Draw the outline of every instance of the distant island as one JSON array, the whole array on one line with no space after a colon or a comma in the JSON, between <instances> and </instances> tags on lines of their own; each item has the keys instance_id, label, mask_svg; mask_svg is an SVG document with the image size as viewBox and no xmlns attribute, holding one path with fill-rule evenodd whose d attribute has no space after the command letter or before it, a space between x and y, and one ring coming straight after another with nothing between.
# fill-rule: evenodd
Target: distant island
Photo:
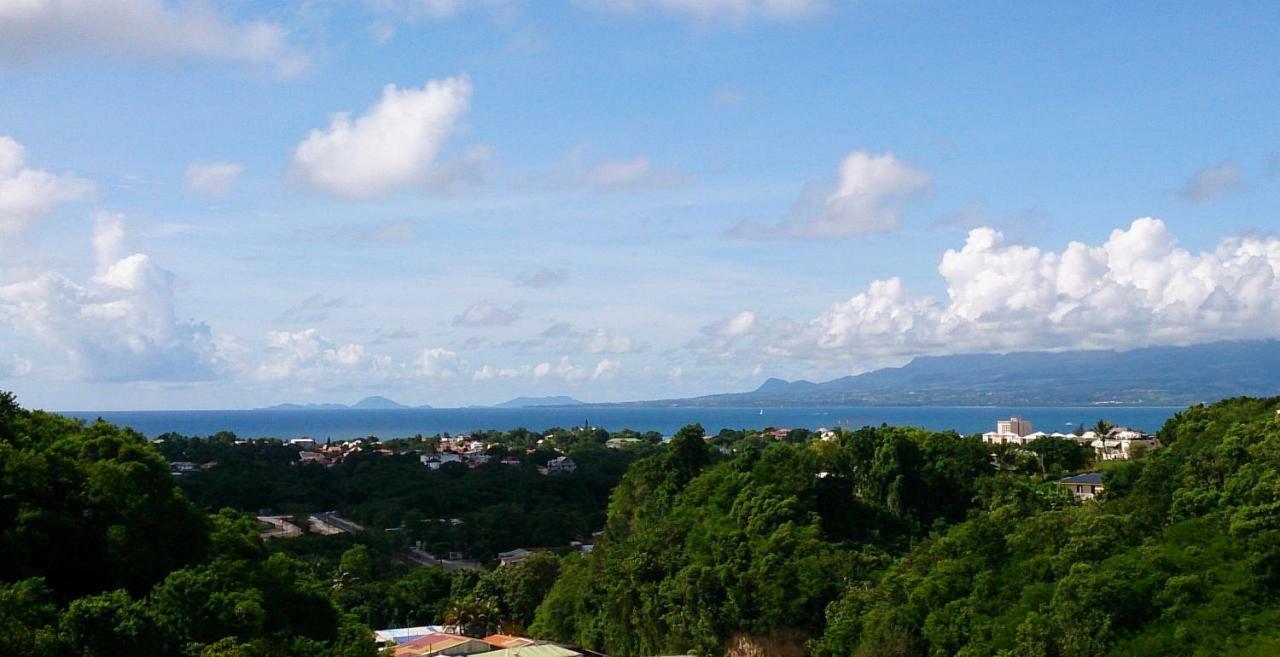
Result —
<instances>
[{"instance_id":1,"label":"distant island","mask_svg":"<svg viewBox=\"0 0 1280 657\"><path fill-rule=\"evenodd\" d=\"M1153 347L1122 351L1105 350L937 356L916 358L903 367L882 369L819 383L771 378L753 391L688 398L615 403L608 406L683 407L802 406L874 406L897 405L942 406L1069 406L1114 405L1176 406L1249 395L1259 396L1280 394L1280 340L1228 341L1181 347Z\"/></svg>"},{"instance_id":2,"label":"distant island","mask_svg":"<svg viewBox=\"0 0 1280 657\"><path fill-rule=\"evenodd\" d=\"M316 410L385 410L419 408L432 408L428 405L408 406L382 396L368 396L351 405L336 403L283 403L256 410L284 410L293 411Z\"/></svg>"},{"instance_id":3,"label":"distant island","mask_svg":"<svg viewBox=\"0 0 1280 657\"><path fill-rule=\"evenodd\" d=\"M1182 347L1150 347L1124 351L1104 350L920 356L901 367L880 369L823 382L769 378L754 390L694 397L605 403L587 403L566 395L534 397L522 396L488 407L507 409L546 407L769 407L808 406L1180 406L1241 396L1280 395L1280 340L1226 341ZM383 396L371 396L351 405L329 403L273 405L264 410L382 410L432 407L426 405L409 407Z\"/></svg>"}]
</instances>

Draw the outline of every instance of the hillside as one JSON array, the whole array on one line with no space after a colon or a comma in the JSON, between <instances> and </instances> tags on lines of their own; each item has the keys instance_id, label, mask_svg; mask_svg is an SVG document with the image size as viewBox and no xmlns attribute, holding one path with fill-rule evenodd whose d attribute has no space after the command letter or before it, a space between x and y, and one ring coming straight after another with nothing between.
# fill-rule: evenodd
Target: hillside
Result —
<instances>
[{"instance_id":1,"label":"hillside","mask_svg":"<svg viewBox=\"0 0 1280 657\"><path fill-rule=\"evenodd\" d=\"M1159 433L1166 446L1139 460L1101 465L1106 490L1098 500L1081 503L1052 481L1080 465L1063 460L1074 444L1041 438L1027 451L1001 449L1003 467L990 468L987 445L957 435L889 427L865 428L828 441L759 444L716 462L696 428L683 430L665 452L634 463L614 493L605 534L589 554L565 560L558 580L539 607L531 632L538 636L577 642L617 657L675 654L840 657L921 657L947 655L992 657L1255 656L1280 654L1280 484L1280 399L1237 399L1189 409L1173 418Z\"/></svg>"},{"instance_id":2,"label":"hillside","mask_svg":"<svg viewBox=\"0 0 1280 657\"><path fill-rule=\"evenodd\" d=\"M1028 352L920 357L899 368L888 368L820 383L770 379L754 391L688 398L638 402L630 405L657 406L918 405L1068 406L1102 404L1150 405L1184 405L1246 395L1258 396L1280 394L1280 340L1211 343L1184 347L1155 347L1123 351Z\"/></svg>"}]
</instances>

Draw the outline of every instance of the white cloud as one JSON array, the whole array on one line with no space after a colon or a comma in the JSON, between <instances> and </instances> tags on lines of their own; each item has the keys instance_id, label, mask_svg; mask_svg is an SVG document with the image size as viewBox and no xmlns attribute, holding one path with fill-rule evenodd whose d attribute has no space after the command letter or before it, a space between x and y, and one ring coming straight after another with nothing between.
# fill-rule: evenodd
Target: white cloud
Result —
<instances>
[{"instance_id":1,"label":"white cloud","mask_svg":"<svg viewBox=\"0 0 1280 657\"><path fill-rule=\"evenodd\" d=\"M460 314L453 319L453 324L457 326L509 326L520 319L520 311L514 307L505 308L486 303L478 303L470 306Z\"/></svg>"},{"instance_id":2,"label":"white cloud","mask_svg":"<svg viewBox=\"0 0 1280 657\"><path fill-rule=\"evenodd\" d=\"M1183 185L1179 193L1183 199L1194 203L1207 202L1221 197L1238 190L1242 187L1242 172L1239 166L1232 162L1227 161L1216 165L1202 169L1194 173Z\"/></svg>"},{"instance_id":3,"label":"white cloud","mask_svg":"<svg viewBox=\"0 0 1280 657\"><path fill-rule=\"evenodd\" d=\"M946 300L911 296L899 278L876 280L863 292L831 306L807 323L727 320L709 326L693 349L729 359L758 355L809 360L840 359L872 364L924 354L1080 348L1126 348L1158 344L1186 344L1213 340L1280 337L1280 238L1257 236L1229 237L1210 252L1194 253L1180 248L1161 220L1144 217L1113 233L1100 246L1071 241L1060 253L1006 242L1002 234L991 228L973 229L962 249L945 251L938 269L947 284Z\"/></svg>"},{"instance_id":4,"label":"white cloud","mask_svg":"<svg viewBox=\"0 0 1280 657\"><path fill-rule=\"evenodd\" d=\"M378 377L386 375L394 369L390 358L369 353L364 345L354 343L338 344L330 340L312 327L297 332L281 331L272 331L268 335L266 352L255 371L257 377L266 381L301 380L324 382L334 382L356 374Z\"/></svg>"},{"instance_id":5,"label":"white cloud","mask_svg":"<svg viewBox=\"0 0 1280 657\"><path fill-rule=\"evenodd\" d=\"M505 380L513 379L523 377L529 375L531 371L530 367L514 368L502 368L493 366L486 364L474 372L472 378L474 381Z\"/></svg>"},{"instance_id":6,"label":"white cloud","mask_svg":"<svg viewBox=\"0 0 1280 657\"><path fill-rule=\"evenodd\" d=\"M597 380L605 380L614 378L619 372L621 368L620 362L616 360L602 359L597 364L592 375L592 379Z\"/></svg>"},{"instance_id":7,"label":"white cloud","mask_svg":"<svg viewBox=\"0 0 1280 657\"><path fill-rule=\"evenodd\" d=\"M437 379L450 379L460 375L464 365L456 352L442 347L424 349L416 362L416 374L423 377Z\"/></svg>"},{"instance_id":8,"label":"white cloud","mask_svg":"<svg viewBox=\"0 0 1280 657\"><path fill-rule=\"evenodd\" d=\"M191 191L215 198L226 196L234 186L244 169L243 164L231 162L194 162L188 165L185 180L185 187Z\"/></svg>"},{"instance_id":9,"label":"white cloud","mask_svg":"<svg viewBox=\"0 0 1280 657\"><path fill-rule=\"evenodd\" d=\"M780 224L770 225L743 222L730 233L748 239L839 239L892 231L896 229L905 204L930 188L933 179L929 174L900 161L891 153L877 155L864 151L854 151L842 159L835 184L820 193L807 193L789 217Z\"/></svg>"},{"instance_id":10,"label":"white cloud","mask_svg":"<svg viewBox=\"0 0 1280 657\"><path fill-rule=\"evenodd\" d=\"M630 353L636 350L638 346L637 342L627 335L616 335L603 328L598 328L583 338L581 345L581 351L593 354L619 354Z\"/></svg>"},{"instance_id":11,"label":"white cloud","mask_svg":"<svg viewBox=\"0 0 1280 657\"><path fill-rule=\"evenodd\" d=\"M828 5L824 0L575 0L576 4L585 8L620 13L635 13L645 11L657 11L690 18L700 22L709 22L719 20L738 23L749 20L774 20L789 21L807 18L823 12Z\"/></svg>"},{"instance_id":12,"label":"white cloud","mask_svg":"<svg viewBox=\"0 0 1280 657\"><path fill-rule=\"evenodd\" d=\"M307 57L289 43L287 31L278 24L262 21L237 22L222 15L206 3L179 3L174 7L161 0L19 0L0 3L0 65L21 65L55 55L73 53L147 58L192 57L233 61L267 67L280 76L292 76L307 66Z\"/></svg>"},{"instance_id":13,"label":"white cloud","mask_svg":"<svg viewBox=\"0 0 1280 657\"><path fill-rule=\"evenodd\" d=\"M292 170L297 177L315 189L342 197L355 198L377 197L408 186L424 186L432 183L433 165L461 117L468 111L472 85L464 76L428 82L423 88L399 89L393 84L386 85L379 101L353 121L346 113L335 114L326 130L315 130L296 148L292 160Z\"/></svg>"},{"instance_id":14,"label":"white cloud","mask_svg":"<svg viewBox=\"0 0 1280 657\"><path fill-rule=\"evenodd\" d=\"M42 170L26 168L26 153L23 146L8 136L0 136L0 237L11 236L21 232L36 220L52 211L59 204L83 198L93 190L91 183L68 174L57 175Z\"/></svg>"},{"instance_id":15,"label":"white cloud","mask_svg":"<svg viewBox=\"0 0 1280 657\"><path fill-rule=\"evenodd\" d=\"M177 318L174 299L176 277L141 253L125 254L122 215L100 214L95 220L94 246L97 258L97 272L87 283L77 283L56 272L46 271L25 279L0 285L0 319L15 329L64 350L86 379L112 381L209 379L228 367L234 346L226 337L215 335L206 324Z\"/></svg>"}]
</instances>

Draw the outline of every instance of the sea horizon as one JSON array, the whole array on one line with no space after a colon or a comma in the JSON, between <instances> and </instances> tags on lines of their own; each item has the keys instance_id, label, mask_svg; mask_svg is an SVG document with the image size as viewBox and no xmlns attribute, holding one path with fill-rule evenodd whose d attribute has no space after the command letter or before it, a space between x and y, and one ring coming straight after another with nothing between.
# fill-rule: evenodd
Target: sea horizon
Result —
<instances>
[{"instance_id":1,"label":"sea horizon","mask_svg":"<svg viewBox=\"0 0 1280 657\"><path fill-rule=\"evenodd\" d=\"M584 425L610 430L656 431L668 436L687 424L700 423L709 434L725 429L855 427L887 425L918 426L935 431L953 430L965 435L992 430L997 419L1018 416L1031 420L1035 429L1048 432L1069 432L1079 425L1090 425L1099 420L1152 432L1185 406L810 406L695 407L588 405L514 408L478 407L373 409L259 409L107 411L55 411L61 415L91 422L98 418L136 430L151 439L170 432L191 436L205 436L228 430L243 438L310 438L340 440L371 436L386 439L445 433L455 434L521 428L533 431Z\"/></svg>"}]
</instances>

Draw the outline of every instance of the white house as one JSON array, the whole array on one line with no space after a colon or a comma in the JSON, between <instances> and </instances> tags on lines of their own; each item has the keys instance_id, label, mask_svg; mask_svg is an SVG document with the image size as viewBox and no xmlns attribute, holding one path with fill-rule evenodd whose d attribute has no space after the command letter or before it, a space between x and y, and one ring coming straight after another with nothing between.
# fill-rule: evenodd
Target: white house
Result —
<instances>
[{"instance_id":1,"label":"white house","mask_svg":"<svg viewBox=\"0 0 1280 657\"><path fill-rule=\"evenodd\" d=\"M420 461L425 465L432 470L439 470L445 463L456 462L461 462L462 458L459 454L452 452L443 452L439 454L424 454L420 456Z\"/></svg>"},{"instance_id":2,"label":"white house","mask_svg":"<svg viewBox=\"0 0 1280 657\"><path fill-rule=\"evenodd\" d=\"M1128 460L1136 456L1139 452L1160 447L1161 443L1155 436L1151 436L1140 431L1123 427L1112 428L1105 436L1090 442L1100 460Z\"/></svg>"}]
</instances>

